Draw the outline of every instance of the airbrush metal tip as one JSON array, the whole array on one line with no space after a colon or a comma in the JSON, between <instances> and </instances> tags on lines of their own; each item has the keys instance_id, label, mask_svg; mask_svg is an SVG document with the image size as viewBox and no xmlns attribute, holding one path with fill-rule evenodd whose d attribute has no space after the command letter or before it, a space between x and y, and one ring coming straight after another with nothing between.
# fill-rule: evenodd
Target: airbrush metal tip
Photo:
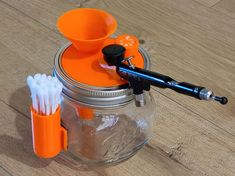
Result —
<instances>
[{"instance_id":1,"label":"airbrush metal tip","mask_svg":"<svg viewBox=\"0 0 235 176\"><path fill-rule=\"evenodd\" d=\"M205 88L201 90L199 94L201 100L213 100L219 102L224 105L227 104L228 100L226 97L223 97L215 96L213 92L212 91Z\"/></svg>"},{"instance_id":2,"label":"airbrush metal tip","mask_svg":"<svg viewBox=\"0 0 235 176\"><path fill-rule=\"evenodd\" d=\"M228 103L228 99L226 97L212 96L212 99L219 102L224 105Z\"/></svg>"}]
</instances>

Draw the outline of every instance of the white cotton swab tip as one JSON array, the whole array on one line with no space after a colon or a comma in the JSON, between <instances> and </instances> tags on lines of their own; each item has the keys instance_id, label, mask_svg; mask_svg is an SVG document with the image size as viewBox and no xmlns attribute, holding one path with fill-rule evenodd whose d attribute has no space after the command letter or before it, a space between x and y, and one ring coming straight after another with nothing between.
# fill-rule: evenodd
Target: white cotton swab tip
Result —
<instances>
[{"instance_id":1,"label":"white cotton swab tip","mask_svg":"<svg viewBox=\"0 0 235 176\"><path fill-rule=\"evenodd\" d=\"M28 76L27 79L27 84L29 87L30 88L31 88L34 81L34 78L32 76Z\"/></svg>"},{"instance_id":2,"label":"white cotton swab tip","mask_svg":"<svg viewBox=\"0 0 235 176\"><path fill-rule=\"evenodd\" d=\"M54 114L60 103L62 89L62 85L60 81L55 77L48 76L45 74L40 74L38 73L33 76L28 76L27 79L27 83L29 87L31 92L32 104L33 108L38 114L45 115L49 115Z\"/></svg>"}]
</instances>

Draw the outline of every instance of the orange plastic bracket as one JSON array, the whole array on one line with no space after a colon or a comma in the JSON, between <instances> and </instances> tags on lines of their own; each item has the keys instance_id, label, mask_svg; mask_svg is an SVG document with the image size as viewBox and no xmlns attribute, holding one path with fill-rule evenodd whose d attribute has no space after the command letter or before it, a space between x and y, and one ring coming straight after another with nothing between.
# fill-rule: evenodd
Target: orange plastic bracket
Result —
<instances>
[{"instance_id":1,"label":"orange plastic bracket","mask_svg":"<svg viewBox=\"0 0 235 176\"><path fill-rule=\"evenodd\" d=\"M67 130L61 126L60 119L60 107L58 108L54 114L46 116L37 114L33 108L31 106L31 113L32 127L33 145L34 151L37 156L44 158L51 158L55 156L60 153L61 150L67 150Z\"/></svg>"}]
</instances>

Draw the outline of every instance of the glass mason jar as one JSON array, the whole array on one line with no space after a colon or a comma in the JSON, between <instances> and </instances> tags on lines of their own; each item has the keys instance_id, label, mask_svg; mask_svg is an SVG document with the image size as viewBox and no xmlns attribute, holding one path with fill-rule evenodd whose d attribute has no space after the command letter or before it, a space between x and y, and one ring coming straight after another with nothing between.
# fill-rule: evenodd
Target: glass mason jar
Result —
<instances>
[{"instance_id":1,"label":"glass mason jar","mask_svg":"<svg viewBox=\"0 0 235 176\"><path fill-rule=\"evenodd\" d=\"M53 74L64 84L63 92L63 96L61 104L61 116L62 124L68 132L68 152L77 159L89 165L98 165L118 163L131 157L141 148L147 143L151 136L152 126L155 114L155 103L150 93L144 91L145 105L141 107L137 107L134 100L132 90L127 83L123 85L111 87L97 87L83 84L77 80L74 80L66 71L61 60L65 57L63 53L68 51L72 44L67 44L58 51L55 57L55 65ZM149 57L141 47L139 51L144 60L144 68L149 70Z\"/></svg>"}]
</instances>

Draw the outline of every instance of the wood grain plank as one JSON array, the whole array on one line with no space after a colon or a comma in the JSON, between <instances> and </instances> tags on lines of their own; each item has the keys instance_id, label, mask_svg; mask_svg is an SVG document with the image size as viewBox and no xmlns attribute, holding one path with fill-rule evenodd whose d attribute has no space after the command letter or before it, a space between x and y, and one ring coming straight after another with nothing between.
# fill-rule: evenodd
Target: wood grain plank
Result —
<instances>
[{"instance_id":1,"label":"wood grain plank","mask_svg":"<svg viewBox=\"0 0 235 176\"><path fill-rule=\"evenodd\" d=\"M52 70L53 64L53 60L54 52L49 55L48 51L52 51L57 52L58 46L62 45L65 41L65 39L61 38L60 35L47 29L46 27L37 22L37 21L25 16L24 14L16 10L12 7L8 5L3 2L0 2L1 8L0 14L2 15L0 23L1 27L0 29L1 35L1 43L13 50L20 56L27 59L31 63L41 66L40 69L44 71ZM31 30L27 30L28 27Z\"/></svg>"},{"instance_id":2,"label":"wood grain plank","mask_svg":"<svg viewBox=\"0 0 235 176\"><path fill-rule=\"evenodd\" d=\"M234 48L235 42L233 38L235 34L234 30L235 24L235 20L225 15L218 13L213 9L202 6L199 4L192 1L182 0L173 1L173 0L158 0L153 2L147 1L139 1L139 3L134 3L130 5L125 1L115 1L115 4L110 2L110 6L122 8L127 14L129 18L131 12L133 18L142 18L137 20L138 22L143 20L151 23L153 30L157 31L153 28L158 24L163 27L168 31L177 35L186 40L191 41L200 46L209 50L216 54L224 57L234 62L234 55L235 53ZM146 12L144 13L137 13L136 8L138 11ZM145 6L140 5L145 3Z\"/></svg>"},{"instance_id":3,"label":"wood grain plank","mask_svg":"<svg viewBox=\"0 0 235 176\"><path fill-rule=\"evenodd\" d=\"M17 1L13 0L7 1L1 0L2 3L5 3L5 5L12 8L19 13L23 14L28 15L29 18L31 18L40 23L46 27L48 27L55 31L58 31L55 25L57 20L57 17L62 14L66 11L71 10L71 4L73 8L79 7L80 5L84 0L66 1L59 1L55 0L51 1L42 0L40 1L36 1L34 0L30 2L26 0L27 1L21 0ZM37 8L39 7L43 7L43 9ZM31 14L33 15L31 17L30 13ZM38 16L39 18L36 17Z\"/></svg>"},{"instance_id":4,"label":"wood grain plank","mask_svg":"<svg viewBox=\"0 0 235 176\"><path fill-rule=\"evenodd\" d=\"M221 1L219 0L193 0L205 6L210 7L211 7L217 3Z\"/></svg>"},{"instance_id":5,"label":"wood grain plank","mask_svg":"<svg viewBox=\"0 0 235 176\"><path fill-rule=\"evenodd\" d=\"M227 133L210 123L203 120L198 116L184 108L175 103L172 103L163 96L158 94L154 94L156 100L158 105L158 118L155 123L156 123L154 130L154 135L150 143L151 146L155 146L159 147L168 154L171 158L175 159L186 166L193 171L195 175L233 175L235 172L235 154L234 156L235 143L234 136L227 135ZM226 149L224 148L226 145ZM226 159L226 163L224 162Z\"/></svg>"},{"instance_id":6,"label":"wood grain plank","mask_svg":"<svg viewBox=\"0 0 235 176\"><path fill-rule=\"evenodd\" d=\"M99 1L95 0L87 1L60 1L59 3L55 0L49 2L44 0L42 1L34 0L30 3L26 0L14 1L16 0L2 0L6 3L18 9L22 12L35 19L46 26L50 27L51 29L56 30L56 23L57 17L67 10L78 7L93 7L102 8L116 15L117 13L121 16L128 15L126 13L131 11L131 16L135 17L134 22L139 22L138 16L142 16L142 20L153 22L159 24L172 32L176 33L191 40L200 46L202 46L219 55L232 59L234 58L234 39L233 41L235 21L234 20L225 15L218 13L213 9L203 6L198 3L191 0L167 0L145 1L139 1L136 3L122 0L114 1ZM38 13L41 9L45 13ZM29 8L23 4L28 4L30 8ZM122 13L120 13L118 9L121 9Z\"/></svg>"},{"instance_id":7,"label":"wood grain plank","mask_svg":"<svg viewBox=\"0 0 235 176\"><path fill-rule=\"evenodd\" d=\"M139 3L135 3L129 8L127 3L122 1L108 2L104 3L100 1L90 1L87 3L83 4L91 7L95 7L110 11L117 19L120 25L117 33L130 33L134 34L145 41L144 47L148 50L152 58L153 66L154 70L167 74L179 79L212 88L220 95L226 94L230 99L230 104L225 108L220 105L204 103L198 101L172 92L167 90L158 90L173 100L193 111L201 115L201 117L212 122L230 133L235 134L233 117L234 111L234 98L233 93L235 90L233 85L235 81L234 66L234 62L209 51L203 47L197 45L187 38L184 38L180 35L175 33L174 29L170 26L166 27L162 25L167 17L170 25L170 17L162 14L154 9L151 10L157 12L151 15L148 10L145 14L149 14L150 18L144 16L138 13L137 8L140 11L145 11L145 8L151 8L150 5L142 7ZM40 2L37 7L35 4L31 12L26 10L26 11L30 17L37 18L42 24L45 17L43 14L42 16L35 14L36 8L43 9ZM125 15L119 13L116 9L124 9L128 7L125 11ZM22 11L26 9L23 6L16 2L16 7L20 8ZM74 4L64 2L65 4L69 4L71 8L75 7ZM56 13L57 8L51 9L52 14ZM210 30L204 30L200 33L210 33ZM177 25L180 24L186 25L181 20ZM211 18L216 25L218 21ZM56 21L55 16L50 20ZM231 28L229 23L225 27ZM176 23L173 19L171 22L176 25ZM57 4L51 0L50 3ZM189 17L183 16L185 19ZM51 24L43 24L46 26ZM44 4L45 8L48 5ZM52 17L51 14L48 18ZM165 2L158 4L164 4ZM203 20L201 23L205 23Z\"/></svg>"},{"instance_id":8,"label":"wood grain plank","mask_svg":"<svg viewBox=\"0 0 235 176\"><path fill-rule=\"evenodd\" d=\"M233 133L234 121L233 117L234 113L233 102L226 110L217 105L209 105L206 103L202 105L197 101L179 96L174 97L171 91L161 91L156 95L156 99L158 106L158 120L154 129L154 136L148 148L143 150L131 160L116 167L98 171L102 175L134 175L174 175L188 175L191 173L197 175L234 175L234 138ZM52 65L52 56L57 48L64 40L55 33L47 29L46 24L42 25L36 21L0 3L1 5L1 29L2 46L1 53L7 52L0 59L8 58L1 67L1 83L4 83L3 90L0 94L2 101L21 113L27 116L27 89L17 91L16 87L24 86L24 77L35 70L50 73ZM199 83L205 79L205 84L215 86L217 81L206 83L212 79L204 75L211 71L211 76L221 81L227 77L234 79L233 62L199 47L195 47L194 43L173 32L168 28L154 24L152 19L146 25L146 17L136 16L135 11L125 12L124 16L116 11L117 4L111 4L106 2L106 5L99 1L95 2L91 1L94 6L104 8L108 6L110 11L114 13L120 21L121 27L118 32L132 32L145 41L145 48L148 49L149 53L156 58L153 65L155 69L189 80L199 74L203 79L198 78L194 79ZM59 167L63 170L65 166L56 162L52 162L48 168L38 169L28 168L33 174L37 175L40 170L48 170L55 174L53 171ZM4 167L15 172L20 168L21 162L16 159L10 159L11 164L7 165L5 164L9 157L2 160ZM3 108L4 117L1 114L1 123L8 124L4 121L13 115ZM233 97L233 83L226 83L231 86L226 93ZM15 91L18 92L13 101L9 99ZM220 84L217 89L222 92L226 91ZM205 67L206 63L211 66L208 72L204 70L209 68ZM178 104L183 101L184 105L188 110ZM223 74L214 73L215 68ZM35 47L42 50L35 53ZM198 111L206 116L195 114ZM7 128L4 128L4 134L8 132ZM71 169L68 174L74 174ZM21 126L20 129L29 128ZM24 134L31 135L29 131ZM69 8L74 6L69 3ZM188 68L183 68L185 63ZM14 125L10 130L14 131ZM56 6L54 12L58 11ZM40 14L37 19L41 19ZM196 60L198 57L203 59ZM224 129L228 128L227 133ZM187 58L193 58L188 61ZM88 176L93 173L87 173ZM28 142L27 146L32 143ZM180 63L183 59L184 63ZM67 171L61 172L65 174ZM167 98L166 95L172 99ZM213 114L206 114L213 112ZM13 166L19 164L20 166Z\"/></svg>"},{"instance_id":9,"label":"wood grain plank","mask_svg":"<svg viewBox=\"0 0 235 176\"><path fill-rule=\"evenodd\" d=\"M233 0L223 0L221 1L214 6L213 5L213 9L215 9L233 18L234 20L235 16L235 1Z\"/></svg>"},{"instance_id":10,"label":"wood grain plank","mask_svg":"<svg viewBox=\"0 0 235 176\"><path fill-rule=\"evenodd\" d=\"M0 175L3 176L12 176L12 174L4 168L5 167L0 166Z\"/></svg>"}]
</instances>

